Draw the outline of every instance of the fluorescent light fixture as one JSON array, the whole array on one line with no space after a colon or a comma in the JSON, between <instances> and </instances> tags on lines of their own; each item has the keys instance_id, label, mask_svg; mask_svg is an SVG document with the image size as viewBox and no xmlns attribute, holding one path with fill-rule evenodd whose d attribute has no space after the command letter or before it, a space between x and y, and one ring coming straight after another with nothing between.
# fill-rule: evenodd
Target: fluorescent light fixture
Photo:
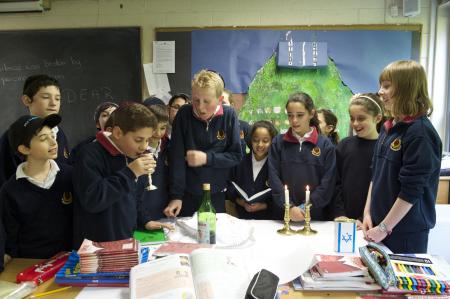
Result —
<instances>
[{"instance_id":1,"label":"fluorescent light fixture","mask_svg":"<svg viewBox=\"0 0 450 299\"><path fill-rule=\"evenodd\" d=\"M30 1L20 0L12 1L13 0L6 1L2 1L4 0L0 1L0 13L4 13L25 12L40 12L44 11L43 1L41 0L36 0Z\"/></svg>"}]
</instances>

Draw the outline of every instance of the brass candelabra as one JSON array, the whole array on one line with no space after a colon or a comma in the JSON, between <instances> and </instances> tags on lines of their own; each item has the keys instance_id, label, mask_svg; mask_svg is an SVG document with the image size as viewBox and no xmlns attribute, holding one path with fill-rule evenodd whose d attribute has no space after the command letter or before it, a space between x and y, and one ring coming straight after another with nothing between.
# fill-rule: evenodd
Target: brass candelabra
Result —
<instances>
[{"instance_id":1,"label":"brass candelabra","mask_svg":"<svg viewBox=\"0 0 450 299\"><path fill-rule=\"evenodd\" d=\"M290 216L289 214L290 204L285 204L284 219L284 225L282 229L277 230L278 233L286 235L293 235L297 232L295 230L291 229L290 224Z\"/></svg>"},{"instance_id":2,"label":"brass candelabra","mask_svg":"<svg viewBox=\"0 0 450 299\"><path fill-rule=\"evenodd\" d=\"M312 205L308 203L308 204L305 205L305 224L303 228L297 231L296 232L296 233L304 235L310 235L317 234L317 231L312 229L310 223L311 219L310 210Z\"/></svg>"}]
</instances>

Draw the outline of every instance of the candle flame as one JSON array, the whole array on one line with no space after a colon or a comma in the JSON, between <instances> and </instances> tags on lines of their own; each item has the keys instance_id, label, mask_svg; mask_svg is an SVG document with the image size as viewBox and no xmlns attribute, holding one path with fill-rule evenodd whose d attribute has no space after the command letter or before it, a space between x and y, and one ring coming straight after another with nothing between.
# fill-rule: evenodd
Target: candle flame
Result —
<instances>
[{"instance_id":1,"label":"candle flame","mask_svg":"<svg viewBox=\"0 0 450 299\"><path fill-rule=\"evenodd\" d=\"M286 191L287 189L288 191L287 185L284 186Z\"/></svg>"},{"instance_id":2,"label":"candle flame","mask_svg":"<svg viewBox=\"0 0 450 299\"><path fill-rule=\"evenodd\" d=\"M311 191L309 189L309 185L306 186L306 191Z\"/></svg>"}]
</instances>

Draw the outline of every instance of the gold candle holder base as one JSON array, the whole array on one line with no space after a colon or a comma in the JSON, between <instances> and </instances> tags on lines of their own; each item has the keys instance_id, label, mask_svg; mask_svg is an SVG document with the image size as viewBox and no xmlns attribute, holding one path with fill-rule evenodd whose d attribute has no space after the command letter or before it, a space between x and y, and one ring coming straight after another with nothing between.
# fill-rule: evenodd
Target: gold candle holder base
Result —
<instances>
[{"instance_id":1,"label":"gold candle holder base","mask_svg":"<svg viewBox=\"0 0 450 299\"><path fill-rule=\"evenodd\" d=\"M280 234L288 235L292 235L296 234L296 231L290 228L289 224L286 224L286 222L282 229L278 229L277 232Z\"/></svg>"},{"instance_id":2,"label":"gold candle holder base","mask_svg":"<svg viewBox=\"0 0 450 299\"><path fill-rule=\"evenodd\" d=\"M290 206L289 204L285 204L284 223L284 225L282 229L277 230L277 231L279 234L288 235L295 235L296 233L296 231L292 229L291 228L289 222L290 224L290 219L289 210Z\"/></svg>"},{"instance_id":3,"label":"gold candle holder base","mask_svg":"<svg viewBox=\"0 0 450 299\"><path fill-rule=\"evenodd\" d=\"M310 222L311 220L310 212L311 204L306 204L305 207L305 226L301 229L296 231L297 234L306 235L313 235L318 233L317 231L312 229L311 226Z\"/></svg>"},{"instance_id":4,"label":"gold candle holder base","mask_svg":"<svg viewBox=\"0 0 450 299\"><path fill-rule=\"evenodd\" d=\"M296 231L297 234L306 235L310 235L317 234L317 231L312 229L309 227L305 226L304 228Z\"/></svg>"}]
</instances>

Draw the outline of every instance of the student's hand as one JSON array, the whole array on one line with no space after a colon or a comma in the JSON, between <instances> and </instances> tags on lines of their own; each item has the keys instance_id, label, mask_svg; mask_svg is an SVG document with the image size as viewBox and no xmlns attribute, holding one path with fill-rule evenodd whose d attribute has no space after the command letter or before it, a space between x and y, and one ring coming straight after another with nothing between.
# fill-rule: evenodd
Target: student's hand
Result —
<instances>
[{"instance_id":1,"label":"student's hand","mask_svg":"<svg viewBox=\"0 0 450 299\"><path fill-rule=\"evenodd\" d=\"M373 228L373 223L371 217L369 213L364 213L364 216L362 225L362 229L364 234L364 238L369 241L367 234L368 231Z\"/></svg>"},{"instance_id":2,"label":"student's hand","mask_svg":"<svg viewBox=\"0 0 450 299\"><path fill-rule=\"evenodd\" d=\"M248 204L248 202L245 206L245 210L248 212L252 213L260 211L267 209L267 203L258 203Z\"/></svg>"},{"instance_id":3,"label":"student's hand","mask_svg":"<svg viewBox=\"0 0 450 299\"><path fill-rule=\"evenodd\" d=\"M168 217L176 217L179 213L182 207L182 201L179 199L174 199L169 202L168 206L164 209L163 213Z\"/></svg>"},{"instance_id":4,"label":"student's hand","mask_svg":"<svg viewBox=\"0 0 450 299\"><path fill-rule=\"evenodd\" d=\"M304 211L302 211L299 207L293 206L295 207L290 208L290 219L293 221L303 221L305 219L304 215Z\"/></svg>"},{"instance_id":5,"label":"student's hand","mask_svg":"<svg viewBox=\"0 0 450 299\"><path fill-rule=\"evenodd\" d=\"M365 233L365 238L368 242L369 241L377 243L380 242L388 236L387 232L384 232L380 230L378 226L370 229Z\"/></svg>"},{"instance_id":6,"label":"student's hand","mask_svg":"<svg viewBox=\"0 0 450 299\"><path fill-rule=\"evenodd\" d=\"M134 173L136 177L138 177L142 175L146 175L150 174L154 172L156 166L156 162L151 154L145 154L136 159L128 165L128 166L133 173Z\"/></svg>"},{"instance_id":7,"label":"student's hand","mask_svg":"<svg viewBox=\"0 0 450 299\"><path fill-rule=\"evenodd\" d=\"M165 228L171 231L175 230L174 229L174 227L172 224L168 223L161 222L157 221L150 221L145 224L145 229L149 230L153 230L158 229Z\"/></svg>"},{"instance_id":8,"label":"student's hand","mask_svg":"<svg viewBox=\"0 0 450 299\"><path fill-rule=\"evenodd\" d=\"M188 165L192 167L199 167L205 165L207 162L207 154L204 152L196 150L188 150L186 153L186 160Z\"/></svg>"},{"instance_id":9,"label":"student's hand","mask_svg":"<svg viewBox=\"0 0 450 299\"><path fill-rule=\"evenodd\" d=\"M363 223L358 219L356 220L357 230L362 230L363 228Z\"/></svg>"},{"instance_id":10,"label":"student's hand","mask_svg":"<svg viewBox=\"0 0 450 299\"><path fill-rule=\"evenodd\" d=\"M10 255L6 254L5 253L3 258L4 260L4 265L5 265L10 262L12 258L11 257Z\"/></svg>"},{"instance_id":11,"label":"student's hand","mask_svg":"<svg viewBox=\"0 0 450 299\"><path fill-rule=\"evenodd\" d=\"M237 204L244 208L245 208L245 207L247 203L244 199L240 198L237 198L236 201Z\"/></svg>"}]
</instances>

